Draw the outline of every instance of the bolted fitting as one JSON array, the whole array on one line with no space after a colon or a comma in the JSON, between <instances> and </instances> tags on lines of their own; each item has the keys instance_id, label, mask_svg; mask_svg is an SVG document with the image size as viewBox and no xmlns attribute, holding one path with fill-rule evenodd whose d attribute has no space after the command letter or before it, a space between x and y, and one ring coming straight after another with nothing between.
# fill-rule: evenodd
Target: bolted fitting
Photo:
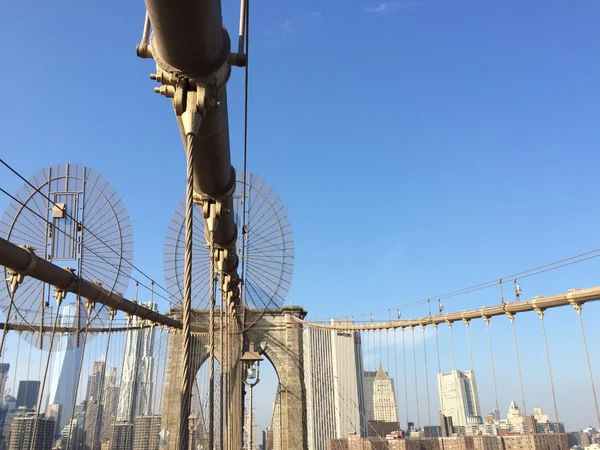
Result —
<instances>
[{"instance_id":1,"label":"bolted fitting","mask_svg":"<svg viewBox=\"0 0 600 450\"><path fill-rule=\"evenodd\" d=\"M57 306L57 308L61 308L60 307L67 294L65 290L54 287L54 292L53 296L56 300Z\"/></svg>"},{"instance_id":2,"label":"bolted fitting","mask_svg":"<svg viewBox=\"0 0 600 450\"><path fill-rule=\"evenodd\" d=\"M24 281L24 274L18 273L12 270L8 270L8 278L5 280L10 283L11 293L14 294L18 288L20 284Z\"/></svg>"},{"instance_id":3,"label":"bolted fitting","mask_svg":"<svg viewBox=\"0 0 600 450\"><path fill-rule=\"evenodd\" d=\"M172 86L166 85L167 86L156 87L154 88L154 92L164 96L168 98L174 98L176 89Z\"/></svg>"},{"instance_id":4,"label":"bolted fitting","mask_svg":"<svg viewBox=\"0 0 600 450\"><path fill-rule=\"evenodd\" d=\"M154 80L163 84L173 86L177 85L177 78L175 74L158 69L156 73L150 74L150 79Z\"/></svg>"},{"instance_id":5,"label":"bolted fitting","mask_svg":"<svg viewBox=\"0 0 600 450\"><path fill-rule=\"evenodd\" d=\"M91 316L93 310L95 309L96 303L90 300L91 299L86 299L86 303L88 315L88 317Z\"/></svg>"}]
</instances>

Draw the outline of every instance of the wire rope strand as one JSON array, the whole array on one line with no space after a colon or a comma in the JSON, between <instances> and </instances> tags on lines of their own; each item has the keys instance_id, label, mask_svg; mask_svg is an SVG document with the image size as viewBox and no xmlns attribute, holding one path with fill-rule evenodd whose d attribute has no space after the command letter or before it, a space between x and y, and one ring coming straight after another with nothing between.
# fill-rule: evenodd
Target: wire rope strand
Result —
<instances>
[{"instance_id":1,"label":"wire rope strand","mask_svg":"<svg viewBox=\"0 0 600 450\"><path fill-rule=\"evenodd\" d=\"M76 405L77 397L81 375L81 369L80 369L77 376L74 390L74 394L69 424L69 431L67 441L66 450L68 450L70 445L71 437L73 430L73 422L75 409ZM89 329L89 321L86 321L86 323L83 341L83 345L81 355L80 364L80 368L83 364L85 353Z\"/></svg>"},{"instance_id":2,"label":"wire rope strand","mask_svg":"<svg viewBox=\"0 0 600 450\"><path fill-rule=\"evenodd\" d=\"M8 328L10 317L11 312L14 302L14 297L19 285L17 283L14 287L10 289L10 295L9 306L6 315L6 323L3 330L2 337L0 343L0 355L4 358L4 346L9 327ZM58 315L58 310L57 313Z\"/></svg>"},{"instance_id":3,"label":"wire rope strand","mask_svg":"<svg viewBox=\"0 0 600 450\"><path fill-rule=\"evenodd\" d=\"M184 283L184 291L182 309L183 347L183 362L182 397L180 410L179 449L183 450L187 449L189 442L189 422L191 399L192 383L193 377L191 373L191 319L192 297L193 252L193 212L194 207L193 184L194 168L193 135L189 134L187 141L187 163L185 225ZM213 257L211 246L211 262Z\"/></svg>"},{"instance_id":4,"label":"wire rope strand","mask_svg":"<svg viewBox=\"0 0 600 450\"><path fill-rule=\"evenodd\" d=\"M486 324L488 340L490 356L490 361L492 372L492 376L494 392L495 399L496 411L499 411L499 404L497 386L493 353L493 349L491 336L490 325L490 319L484 316L484 320ZM473 377L473 362L471 344L470 329L468 321L465 322L466 325L469 346L469 350L471 362L471 371Z\"/></svg>"},{"instance_id":5,"label":"wire rope strand","mask_svg":"<svg viewBox=\"0 0 600 450\"><path fill-rule=\"evenodd\" d=\"M537 311L540 318L541 319L542 331L544 343L547 362L550 381L554 410L556 419L557 427L560 427L559 422L559 418L555 390L552 370L550 356L545 327L544 315L545 315L543 310L538 309ZM560 442L560 446L562 450L562 442Z\"/></svg>"},{"instance_id":6,"label":"wire rope strand","mask_svg":"<svg viewBox=\"0 0 600 450\"><path fill-rule=\"evenodd\" d=\"M210 260L210 298L209 321L209 395L209 425L208 448L214 449L214 382L215 370L214 366L215 352L214 338L215 330L215 322L214 318L215 306L215 272L214 249L214 232L211 231L209 244L211 257Z\"/></svg>"},{"instance_id":7,"label":"wire rope strand","mask_svg":"<svg viewBox=\"0 0 600 450\"><path fill-rule=\"evenodd\" d=\"M427 353L426 346L425 325L421 325L422 331L423 347L424 351L425 373L426 391L427 399L428 421L430 432L430 438L431 436L431 411L430 392L429 388L428 369Z\"/></svg>"},{"instance_id":8,"label":"wire rope strand","mask_svg":"<svg viewBox=\"0 0 600 450\"><path fill-rule=\"evenodd\" d=\"M91 442L92 442L92 448L97 447L96 443L99 436L100 431L99 426L100 425L99 420L100 411L101 407L103 415L104 413L105 380L107 368L106 364L108 361L108 355L109 351L113 325L115 315L116 311L112 310L114 312L110 312L110 320L104 359L105 361L104 371L102 372L98 390L99 394L96 399L98 406L96 409L96 417L94 423L94 430Z\"/></svg>"},{"instance_id":9,"label":"wire rope strand","mask_svg":"<svg viewBox=\"0 0 600 450\"><path fill-rule=\"evenodd\" d=\"M416 352L415 341L415 337L414 328L415 327L411 326L412 338L413 360L414 369L415 385L416 402L417 416L417 425L420 430L420 419L419 396L418 388L417 367Z\"/></svg>"},{"instance_id":10,"label":"wire rope strand","mask_svg":"<svg viewBox=\"0 0 600 450\"><path fill-rule=\"evenodd\" d=\"M397 351L397 340L396 338L397 330L393 328L394 353L395 379L395 395L394 397L396 410L398 415L398 423L401 424L401 418L399 412L400 411L398 399L398 374Z\"/></svg>"},{"instance_id":11,"label":"wire rope strand","mask_svg":"<svg viewBox=\"0 0 600 450\"><path fill-rule=\"evenodd\" d=\"M223 412L224 406L224 400L223 396L224 388L223 384L224 380L224 329L224 318L223 316L224 300L223 296L224 292L223 288L224 280L224 275L221 271L220 280L220 302L219 315L220 331L219 329L220 337L220 343L219 348L220 354L219 377L219 393L220 415L219 450L223 450L224 436L224 426L223 428L224 416Z\"/></svg>"},{"instance_id":12,"label":"wire rope strand","mask_svg":"<svg viewBox=\"0 0 600 450\"><path fill-rule=\"evenodd\" d=\"M409 416L409 412L408 405L409 407L408 396L408 390L407 371L406 360L405 337L405 329L406 328L402 327L402 336L403 356L404 378L404 386L405 396L404 394L405 402L405 406L407 426L408 427Z\"/></svg>"},{"instance_id":13,"label":"wire rope strand","mask_svg":"<svg viewBox=\"0 0 600 450\"><path fill-rule=\"evenodd\" d=\"M514 320L514 314L509 317L511 323L515 352L518 373L521 393L523 408L525 416L527 418L527 410L526 406L524 388L519 354L518 345Z\"/></svg>"},{"instance_id":14,"label":"wire rope strand","mask_svg":"<svg viewBox=\"0 0 600 450\"><path fill-rule=\"evenodd\" d=\"M50 344L44 372L40 389L40 391L35 411L33 430L32 438L30 442L32 442L35 448L37 445L37 428L41 406L42 401L46 383L48 371L52 354L53 344L56 332L56 329L60 315L59 310L62 300L58 300L57 305L56 316L54 322L50 338ZM45 439L45 432L44 437Z\"/></svg>"},{"instance_id":15,"label":"wire rope strand","mask_svg":"<svg viewBox=\"0 0 600 450\"><path fill-rule=\"evenodd\" d=\"M245 27L245 54L244 93L244 126L243 149L243 183L242 234L242 250L241 273L241 286L240 290L242 302L245 302L245 277L246 255L245 255L247 236L247 215L246 211L247 189L247 155L248 133L248 121L249 85L249 8L249 0L241 0L244 4L244 14L243 12Z\"/></svg>"},{"instance_id":16,"label":"wire rope strand","mask_svg":"<svg viewBox=\"0 0 600 450\"><path fill-rule=\"evenodd\" d=\"M382 330L378 330L379 334L379 365L382 366Z\"/></svg>"},{"instance_id":17,"label":"wire rope strand","mask_svg":"<svg viewBox=\"0 0 600 450\"><path fill-rule=\"evenodd\" d=\"M444 418L444 422L439 424L443 432L441 437L444 437L448 435L446 426L443 393L441 390L441 383L440 383L439 394L440 396L441 412ZM438 366L438 378L441 377L442 372L441 369L441 365L439 345L439 341L438 324L434 324L435 333L436 339L437 366ZM443 439L442 441L442 447L444 447Z\"/></svg>"},{"instance_id":18,"label":"wire rope strand","mask_svg":"<svg viewBox=\"0 0 600 450\"><path fill-rule=\"evenodd\" d=\"M597 418L600 427L600 413L595 386L593 373L589 355L587 343L582 316L582 306L578 304L575 308L579 317L579 321L582 335L582 339L585 351L586 359L589 373L594 402Z\"/></svg>"}]
</instances>

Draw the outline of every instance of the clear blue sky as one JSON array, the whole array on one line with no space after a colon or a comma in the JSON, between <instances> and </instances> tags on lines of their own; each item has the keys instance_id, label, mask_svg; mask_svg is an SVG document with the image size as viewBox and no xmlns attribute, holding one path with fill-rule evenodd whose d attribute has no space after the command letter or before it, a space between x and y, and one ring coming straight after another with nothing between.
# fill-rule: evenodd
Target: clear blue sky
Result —
<instances>
[{"instance_id":1,"label":"clear blue sky","mask_svg":"<svg viewBox=\"0 0 600 450\"><path fill-rule=\"evenodd\" d=\"M595 0L545 1L408 0L385 3L370 0L252 2L249 148L248 167L265 178L283 198L294 229L297 259L290 301L305 306L313 317L348 316L377 311L498 277L599 247L597 197L600 130L600 36L598 32L599 2ZM143 2L92 1L22 2L11 0L0 3L0 52L3 62L0 110L0 155L28 177L50 163L69 162L85 164L100 172L119 193L129 210L135 235L135 262L161 281L165 229L184 189L184 154L168 101L152 92L153 63L135 57L144 15ZM587 373L574 311L549 312L548 324L561 419L573 428L595 423ZM537 404L552 412L538 318L526 317L518 329L527 375L528 410ZM598 285L596 260L521 282L526 297ZM519 400L509 322L497 320L494 349L503 360L496 368L500 387L500 409L504 414L511 399ZM235 70L229 88L231 141L234 164L241 165L243 96L242 71ZM484 329L474 327L477 374L484 411L494 407ZM500 294L494 290L446 301L447 311L497 303ZM586 325L593 358L598 359L598 331L591 330L598 308L589 305ZM238 1L224 1L225 26L236 34L239 6ZM0 186L15 192L21 183L5 171L0 171ZM461 354L456 363L468 369L467 344L456 337ZM404 316L424 314L423 308L405 311ZM435 398L433 358L429 376ZM442 359L448 370L449 354Z\"/></svg>"}]
</instances>

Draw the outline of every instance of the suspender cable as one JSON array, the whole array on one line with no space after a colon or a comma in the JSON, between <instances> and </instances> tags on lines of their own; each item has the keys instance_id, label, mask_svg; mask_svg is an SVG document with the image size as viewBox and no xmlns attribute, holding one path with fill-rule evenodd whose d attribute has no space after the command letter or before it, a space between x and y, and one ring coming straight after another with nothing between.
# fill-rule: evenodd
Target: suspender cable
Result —
<instances>
[{"instance_id":1,"label":"suspender cable","mask_svg":"<svg viewBox=\"0 0 600 450\"><path fill-rule=\"evenodd\" d=\"M382 330L380 329L376 331L380 332L379 333L379 362L381 366L382 364L382 338L381 340L382 334Z\"/></svg>"},{"instance_id":2,"label":"suspender cable","mask_svg":"<svg viewBox=\"0 0 600 450\"><path fill-rule=\"evenodd\" d=\"M210 232L210 237L210 298L209 321L209 406L209 436L208 449L214 449L214 390L215 366L214 368L215 352L214 338L215 330L215 320L214 316L215 310L215 273L214 250L214 233Z\"/></svg>"},{"instance_id":3,"label":"suspender cable","mask_svg":"<svg viewBox=\"0 0 600 450\"><path fill-rule=\"evenodd\" d=\"M541 320L542 330L545 348L547 362L549 375L554 408L557 426L559 428L559 418L556 398L553 377L550 358L549 351L546 334L544 318L544 311L540 309L536 310ZM562 441L559 441L561 450L562 450Z\"/></svg>"},{"instance_id":4,"label":"suspender cable","mask_svg":"<svg viewBox=\"0 0 600 450\"><path fill-rule=\"evenodd\" d=\"M417 425L420 430L420 420L419 397L418 389L417 366L416 356L415 343L415 339L414 326L411 326L412 337L413 359L414 370L415 384L416 404L417 412Z\"/></svg>"},{"instance_id":5,"label":"suspender cable","mask_svg":"<svg viewBox=\"0 0 600 450\"><path fill-rule=\"evenodd\" d=\"M36 435L40 409L41 409L41 405L44 395L45 386L51 358L54 339L56 333L56 329L60 315L59 312L60 306L62 302L62 298L59 293L57 300L57 306L56 315L53 327L50 338L50 345L46 362L39 395L36 407L34 420L33 433L32 437L30 441L33 448L37 447L37 435ZM44 440L45 438L45 432L44 434ZM14 290L13 293L14 296ZM12 299L11 302L12 305Z\"/></svg>"},{"instance_id":6,"label":"suspender cable","mask_svg":"<svg viewBox=\"0 0 600 450\"><path fill-rule=\"evenodd\" d=\"M440 394L441 411L443 418L442 417L443 422L440 423L440 427L442 431L442 437L446 437L450 434L447 429L447 423L445 419L445 414L443 394L441 391L441 382L440 385L440 389L439 396ZM440 356L439 345L439 341L438 324L434 324L435 333L436 337L436 351L437 355L438 377L440 377L442 373L441 368ZM444 443L442 439L442 450L444 447Z\"/></svg>"},{"instance_id":7,"label":"suspender cable","mask_svg":"<svg viewBox=\"0 0 600 450\"><path fill-rule=\"evenodd\" d=\"M14 297L19 286L23 279L23 276L16 273L9 273L9 277L7 281L11 282L9 291L10 300L8 309L6 315L6 325L3 330L2 337L0 343L0 355L4 355L4 347L5 339L9 329L8 325L10 318L11 313L14 302ZM57 311L57 317L58 315L58 309ZM43 316L43 310L42 313Z\"/></svg>"},{"instance_id":8,"label":"suspender cable","mask_svg":"<svg viewBox=\"0 0 600 450\"><path fill-rule=\"evenodd\" d=\"M390 363L389 354L389 328L390 327L386 328L386 351L387 357L386 355L387 362L387 366L386 366L388 374L391 373ZM389 309L388 308L389 317L389 321L391 325L391 313Z\"/></svg>"},{"instance_id":9,"label":"suspender cable","mask_svg":"<svg viewBox=\"0 0 600 450\"><path fill-rule=\"evenodd\" d=\"M81 370L79 370L75 385L74 394L71 413L69 425L69 432L67 440L66 450L68 450L70 445L71 437L73 430L73 421L75 409L81 376ZM81 354L80 365L80 369L83 364L89 331L90 320L87 320L86 319L86 323L83 341L83 345ZM88 319L92 315L88 311Z\"/></svg>"},{"instance_id":10,"label":"suspender cable","mask_svg":"<svg viewBox=\"0 0 600 450\"><path fill-rule=\"evenodd\" d=\"M104 371L102 371L96 401L98 406L96 409L96 416L93 424L94 428L93 435L91 440L92 444L92 449L97 448L100 441L99 437L100 431L100 422L103 418L100 415L101 408L104 415L104 388L106 372L107 369L106 364L108 361L108 355L110 344L114 319L116 312L115 310L109 310L110 318L104 361L105 361Z\"/></svg>"},{"instance_id":11,"label":"suspender cable","mask_svg":"<svg viewBox=\"0 0 600 450\"><path fill-rule=\"evenodd\" d=\"M247 197L247 157L248 127L249 79L249 65L248 61L249 49L249 0L241 0L240 11L240 30L238 54L241 53L245 35L245 60L244 83L244 132L243 155L243 187L242 230L243 238L241 253L241 274L240 291L241 301L245 303L245 275L246 257L245 253L246 249L247 231L247 207L246 203Z\"/></svg>"},{"instance_id":12,"label":"suspender cable","mask_svg":"<svg viewBox=\"0 0 600 450\"><path fill-rule=\"evenodd\" d=\"M512 329L516 359L518 373L521 393L522 399L523 408L525 417L527 417L527 411L525 399L524 388L523 384L521 367L520 362L516 332L514 321L514 314L508 314L509 319L511 323Z\"/></svg>"},{"instance_id":13,"label":"suspender cable","mask_svg":"<svg viewBox=\"0 0 600 450\"><path fill-rule=\"evenodd\" d=\"M409 405L408 398L408 391L407 384L408 386L407 377L406 360L405 337L405 328L403 327L401 328L402 332L402 336L403 356L404 378L405 404L406 412L407 428L408 426L409 417L408 406Z\"/></svg>"},{"instance_id":14,"label":"suspender cable","mask_svg":"<svg viewBox=\"0 0 600 450\"><path fill-rule=\"evenodd\" d=\"M394 349L395 381L395 401L399 424L401 424L401 420L399 412L400 412L399 401L398 403L399 396L398 391L399 393L398 386L398 374L397 351L397 347L396 338L397 330L395 327L393 330Z\"/></svg>"},{"instance_id":15,"label":"suspender cable","mask_svg":"<svg viewBox=\"0 0 600 450\"><path fill-rule=\"evenodd\" d=\"M590 361L585 332L581 314L582 310L582 306L579 304L573 304L577 312L579 319L580 326L582 334L582 339L585 351L588 368L593 396L597 417L598 422L600 426L600 411L597 398L595 386L593 373Z\"/></svg>"},{"instance_id":16,"label":"suspender cable","mask_svg":"<svg viewBox=\"0 0 600 450\"><path fill-rule=\"evenodd\" d=\"M185 226L184 280L184 287L182 309L183 345L183 374L181 395L179 441L178 446L180 450L186 450L189 444L189 422L193 376L191 372L191 311L192 305L193 237L194 179L194 165L193 134L189 134L187 140L187 162ZM213 260L212 247L209 259Z\"/></svg>"},{"instance_id":17,"label":"suspender cable","mask_svg":"<svg viewBox=\"0 0 600 450\"><path fill-rule=\"evenodd\" d=\"M223 309L225 305L224 300L224 292L223 288L224 280L224 275L221 273L220 280L220 305L219 312L220 334L220 362L219 381L220 415L219 449L223 450L224 442L224 407L225 403L224 398L224 367L225 369L224 348L225 345L224 340L225 339L224 332L224 320Z\"/></svg>"},{"instance_id":18,"label":"suspender cable","mask_svg":"<svg viewBox=\"0 0 600 450\"><path fill-rule=\"evenodd\" d=\"M430 394L429 389L428 370L427 353L426 348L425 325L421 325L422 330L423 346L424 351L425 373L426 388L427 400L428 420L428 424L431 430L431 421Z\"/></svg>"},{"instance_id":19,"label":"suspender cable","mask_svg":"<svg viewBox=\"0 0 600 450\"><path fill-rule=\"evenodd\" d=\"M495 398L496 410L499 411L499 405L496 378L492 344L490 326L490 321L489 317L482 317L486 324L490 355L490 360L492 372L492 376L494 391ZM470 330L468 321L464 323L466 324L469 346L469 351L471 359L471 370L473 373L473 362L471 345Z\"/></svg>"}]
</instances>

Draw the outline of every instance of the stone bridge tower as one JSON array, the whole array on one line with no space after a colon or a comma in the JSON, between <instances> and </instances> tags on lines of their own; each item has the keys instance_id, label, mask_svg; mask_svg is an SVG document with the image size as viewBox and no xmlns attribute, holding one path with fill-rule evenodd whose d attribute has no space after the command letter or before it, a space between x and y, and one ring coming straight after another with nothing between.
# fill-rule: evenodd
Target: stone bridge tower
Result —
<instances>
[{"instance_id":1,"label":"stone bridge tower","mask_svg":"<svg viewBox=\"0 0 600 450\"><path fill-rule=\"evenodd\" d=\"M230 381L226 387L228 399L225 436L225 441L229 443L228 449L237 450L242 448L242 423L243 417L242 376L239 358L242 351L246 349L249 342L253 342L263 351L263 355L273 364L279 380L281 413L281 450L307 450L307 422L306 399L303 371L302 325L295 318L303 319L307 313L300 306L289 306L278 310L261 311L248 309L244 309L230 339L238 344L229 347L229 369L225 369L225 375ZM169 433L166 450L177 450L183 369L183 335L179 333L172 333L170 339L167 372L162 415L163 426ZM193 311L192 335L192 368L191 373L195 376L208 357L208 340L206 329L208 322L208 311ZM215 355L220 356L220 344L218 329L215 334ZM240 334L240 328L246 331Z\"/></svg>"}]
</instances>

